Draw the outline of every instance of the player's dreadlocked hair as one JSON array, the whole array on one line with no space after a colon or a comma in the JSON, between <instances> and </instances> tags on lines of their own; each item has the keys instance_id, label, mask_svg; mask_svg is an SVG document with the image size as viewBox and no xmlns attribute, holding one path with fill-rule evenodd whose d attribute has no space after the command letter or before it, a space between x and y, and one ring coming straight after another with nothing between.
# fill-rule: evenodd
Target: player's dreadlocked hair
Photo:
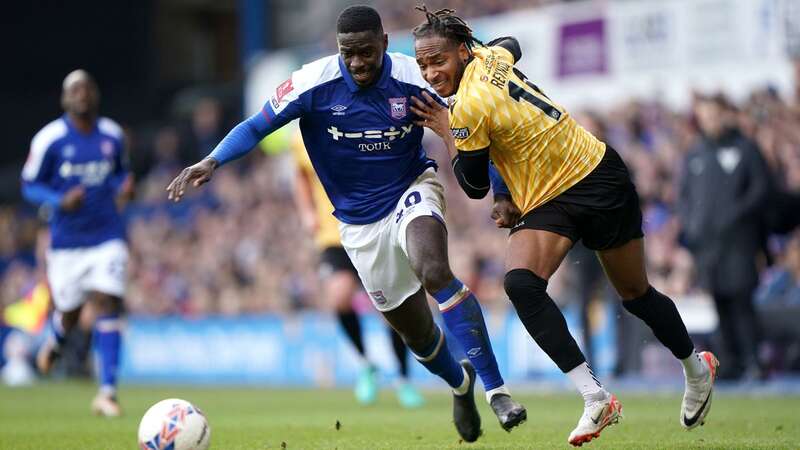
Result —
<instances>
[{"instance_id":1,"label":"player's dreadlocked hair","mask_svg":"<svg viewBox=\"0 0 800 450\"><path fill-rule=\"evenodd\" d=\"M434 35L443 37L457 43L464 43L467 48L471 50L476 45L483 45L483 43L472 35L472 31L463 19L453 14L456 12L451 9L441 9L431 13L424 4L414 8L424 13L427 20L413 29L412 33L415 38L419 38Z\"/></svg>"},{"instance_id":2,"label":"player's dreadlocked hair","mask_svg":"<svg viewBox=\"0 0 800 450\"><path fill-rule=\"evenodd\" d=\"M355 33L365 31L381 32L382 28L382 24L381 19L377 11L371 7L363 5L355 5L347 8L342 11L338 17L337 22L337 33Z\"/></svg>"}]
</instances>

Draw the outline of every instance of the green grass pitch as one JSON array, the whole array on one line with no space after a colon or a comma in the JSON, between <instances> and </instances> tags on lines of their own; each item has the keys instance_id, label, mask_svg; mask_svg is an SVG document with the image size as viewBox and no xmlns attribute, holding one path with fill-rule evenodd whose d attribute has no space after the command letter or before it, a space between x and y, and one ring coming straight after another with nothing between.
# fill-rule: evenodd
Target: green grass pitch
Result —
<instances>
[{"instance_id":1,"label":"green grass pitch","mask_svg":"<svg viewBox=\"0 0 800 450\"><path fill-rule=\"evenodd\" d=\"M397 404L392 391L383 392L376 406L362 407L356 404L349 390L284 390L253 388L123 387L120 396L126 415L120 419L104 419L89 415L89 403L95 390L91 384L53 383L18 389L0 388L0 449L106 450L135 449L138 421L147 407L159 400L171 397L183 398L196 403L207 415L211 425L211 448L216 450L309 449L511 449L570 448L566 440L581 411L581 403L577 395L527 393L516 397L528 407L528 421L509 434L502 430L480 394L479 403L483 420L484 435L474 444L460 443L451 421L450 398L445 391L426 392L427 404L419 410L403 410ZM677 421L680 395L627 395L621 391L624 417L620 423L605 430L600 438L583 447L601 449L654 448L776 449L800 447L800 397L769 396L765 397L717 394L707 424L689 433L681 429Z\"/></svg>"}]
</instances>

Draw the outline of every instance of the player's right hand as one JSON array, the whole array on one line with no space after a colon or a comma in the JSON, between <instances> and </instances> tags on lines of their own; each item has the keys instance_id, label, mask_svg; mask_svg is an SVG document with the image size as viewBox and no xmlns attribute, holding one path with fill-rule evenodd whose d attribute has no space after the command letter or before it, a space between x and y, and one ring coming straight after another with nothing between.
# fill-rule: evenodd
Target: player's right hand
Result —
<instances>
[{"instance_id":1,"label":"player's right hand","mask_svg":"<svg viewBox=\"0 0 800 450\"><path fill-rule=\"evenodd\" d=\"M216 160L212 158L205 158L197 163L182 170L178 176L167 186L166 190L168 193L168 199L177 202L184 196L187 184L198 187L210 180L218 164Z\"/></svg>"},{"instance_id":2,"label":"player's right hand","mask_svg":"<svg viewBox=\"0 0 800 450\"><path fill-rule=\"evenodd\" d=\"M85 188L81 185L76 185L67 191L62 198L60 205L60 209L66 212L71 212L75 211L81 207L84 201L85 195Z\"/></svg>"},{"instance_id":3,"label":"player's right hand","mask_svg":"<svg viewBox=\"0 0 800 450\"><path fill-rule=\"evenodd\" d=\"M521 216L521 212L510 197L506 195L496 194L494 197L494 201L491 216L498 228L511 228L517 223Z\"/></svg>"}]
</instances>

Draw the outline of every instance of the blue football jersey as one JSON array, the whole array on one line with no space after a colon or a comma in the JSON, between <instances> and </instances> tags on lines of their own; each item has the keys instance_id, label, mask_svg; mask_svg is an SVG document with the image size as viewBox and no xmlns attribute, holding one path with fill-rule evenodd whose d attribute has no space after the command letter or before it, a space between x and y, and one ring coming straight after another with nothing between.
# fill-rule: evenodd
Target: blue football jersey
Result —
<instances>
[{"instance_id":1,"label":"blue football jersey","mask_svg":"<svg viewBox=\"0 0 800 450\"><path fill-rule=\"evenodd\" d=\"M366 224L375 222L392 212L400 196L423 171L430 167L435 167L435 162L427 157L422 145L423 129L412 122L418 119L410 112L411 96L420 97L422 89L427 89L431 96L438 98L421 76L417 63L413 58L399 53L385 53L383 59L382 70L377 81L371 87L361 88L356 85L337 53L305 65L277 88L273 96L263 107L262 114L270 132L297 118L309 157L335 209L334 214L340 221L350 224Z\"/></svg>"},{"instance_id":2,"label":"blue football jersey","mask_svg":"<svg viewBox=\"0 0 800 450\"><path fill-rule=\"evenodd\" d=\"M65 114L60 118L51 122L36 134L32 141L29 155L22 172L22 181L27 192L44 192L41 197L26 195L30 200L39 201L48 196L56 200L74 186L81 185L85 188L84 202L78 210L69 213L60 210L55 200L50 226L52 248L73 248L93 246L115 238L125 238L124 224L115 202L118 189L127 174L122 130L115 122L107 118L99 118L91 133L85 134L73 127Z\"/></svg>"}]
</instances>

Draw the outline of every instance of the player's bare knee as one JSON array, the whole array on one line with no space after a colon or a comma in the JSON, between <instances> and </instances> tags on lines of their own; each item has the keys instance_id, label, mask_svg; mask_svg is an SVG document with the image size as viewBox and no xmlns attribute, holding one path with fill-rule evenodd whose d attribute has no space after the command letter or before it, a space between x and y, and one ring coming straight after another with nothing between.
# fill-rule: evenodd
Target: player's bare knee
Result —
<instances>
[{"instance_id":1,"label":"player's bare knee","mask_svg":"<svg viewBox=\"0 0 800 450\"><path fill-rule=\"evenodd\" d=\"M425 289L429 293L435 293L448 286L453 281L454 276L448 264L442 261L429 261L424 264L421 271L421 281Z\"/></svg>"},{"instance_id":2,"label":"player's bare knee","mask_svg":"<svg viewBox=\"0 0 800 450\"><path fill-rule=\"evenodd\" d=\"M646 283L642 284L636 283L638 284L632 284L620 286L616 286L617 293L621 297L622 301L626 301L633 300L639 298L643 296L648 292L650 285Z\"/></svg>"},{"instance_id":3,"label":"player's bare knee","mask_svg":"<svg viewBox=\"0 0 800 450\"><path fill-rule=\"evenodd\" d=\"M118 315L122 313L122 299L118 297L100 293L94 293L92 299L93 307L98 315Z\"/></svg>"},{"instance_id":4,"label":"player's bare knee","mask_svg":"<svg viewBox=\"0 0 800 450\"><path fill-rule=\"evenodd\" d=\"M426 314L404 314L402 320L390 320L395 331L399 334L406 345L415 353L424 352L438 336L437 326L433 320L422 292L418 292L422 297L423 302L420 304L420 308L425 308Z\"/></svg>"},{"instance_id":5,"label":"player's bare knee","mask_svg":"<svg viewBox=\"0 0 800 450\"><path fill-rule=\"evenodd\" d=\"M432 322L429 327L423 328L420 333L415 333L415 336L406 336L401 333L401 336L406 344L414 353L419 355L432 346L438 335L437 326Z\"/></svg>"},{"instance_id":6,"label":"player's bare knee","mask_svg":"<svg viewBox=\"0 0 800 450\"><path fill-rule=\"evenodd\" d=\"M328 304L338 312L347 312L352 311L352 302L355 291L355 283L351 280L352 276L348 273L335 273L325 282L325 290L327 293L329 303Z\"/></svg>"},{"instance_id":7,"label":"player's bare knee","mask_svg":"<svg viewBox=\"0 0 800 450\"><path fill-rule=\"evenodd\" d=\"M61 313L61 324L65 330L69 330L75 327L79 320L81 314L82 308L77 308L71 311Z\"/></svg>"},{"instance_id":8,"label":"player's bare knee","mask_svg":"<svg viewBox=\"0 0 800 450\"><path fill-rule=\"evenodd\" d=\"M337 299L332 299L332 306L335 312L340 313L349 313L353 311L352 299L339 298Z\"/></svg>"}]
</instances>

